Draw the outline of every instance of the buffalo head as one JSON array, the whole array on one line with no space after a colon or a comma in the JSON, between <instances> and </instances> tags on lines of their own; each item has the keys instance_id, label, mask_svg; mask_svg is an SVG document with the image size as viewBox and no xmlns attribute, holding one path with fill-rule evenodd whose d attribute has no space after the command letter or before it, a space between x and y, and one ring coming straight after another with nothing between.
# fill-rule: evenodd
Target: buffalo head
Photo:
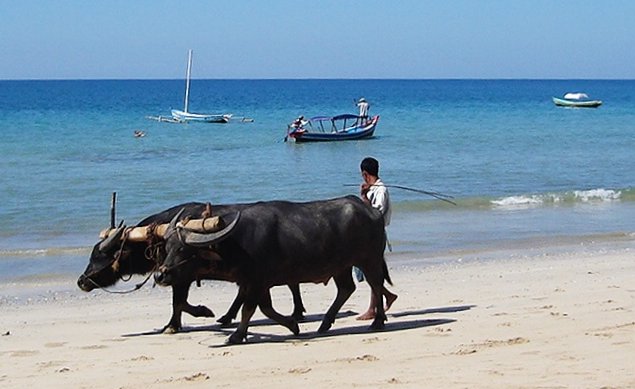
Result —
<instances>
[{"instance_id":1,"label":"buffalo head","mask_svg":"<svg viewBox=\"0 0 635 389\"><path fill-rule=\"evenodd\" d=\"M113 231L94 246L90 256L89 263L84 272L79 278L77 282L79 288L87 292L99 287L110 286L117 282L120 276L120 264L119 262L124 254L121 239L124 233L126 226L120 225L117 229Z\"/></svg>"},{"instance_id":2,"label":"buffalo head","mask_svg":"<svg viewBox=\"0 0 635 389\"><path fill-rule=\"evenodd\" d=\"M183 279L191 280L196 274L197 269L204 267L211 261L221 259L210 247L215 244L220 242L229 237L234 230L240 218L240 211L234 215L230 223L226 223L223 217L218 227L214 232L199 232L184 226L179 222L183 209L171 221L164 236L165 242L165 257L163 264L155 275L155 281L162 286L174 285ZM186 225L190 225L195 221L191 220Z\"/></svg>"},{"instance_id":3,"label":"buffalo head","mask_svg":"<svg viewBox=\"0 0 635 389\"><path fill-rule=\"evenodd\" d=\"M77 282L79 288L85 291L90 291L96 288L101 288L114 285L121 277L136 274L146 274L152 271L164 256L163 244L153 244L157 239L160 243L167 224L127 228L121 225L115 230L106 231L105 238L96 244L91 253L88 266Z\"/></svg>"}]
</instances>

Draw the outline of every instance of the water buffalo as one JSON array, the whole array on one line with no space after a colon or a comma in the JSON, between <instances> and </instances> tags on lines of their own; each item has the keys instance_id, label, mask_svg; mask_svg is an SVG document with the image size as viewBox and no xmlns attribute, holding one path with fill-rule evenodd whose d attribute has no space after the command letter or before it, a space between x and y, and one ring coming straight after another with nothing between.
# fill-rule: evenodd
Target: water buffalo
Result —
<instances>
[{"instance_id":1,"label":"water buffalo","mask_svg":"<svg viewBox=\"0 0 635 389\"><path fill-rule=\"evenodd\" d=\"M151 235L148 240L137 241L121 238L126 228L121 225L118 229L96 244L92 250L88 265L84 272L77 281L79 288L88 292L98 288L105 288L113 285L122 278L135 274L148 274L158 268L162 263L165 257L164 244L163 239ZM164 331L169 333L178 332L181 328L181 316L183 311L195 317L214 317L213 311L203 305L193 306L187 302L190 287L193 281L198 281L202 279L220 279L214 275L200 276L193 274L191 278L182 278L172 285L172 314L168 324L164 327ZM136 226L146 226L167 223L180 211L184 209L184 215L200 217L208 206L204 203L192 202L173 207L160 213L151 216L139 222ZM305 311L301 298L299 285L289 285L293 295L294 309L292 316L298 320L302 318ZM239 294L226 314L217 321L226 326L235 318L242 303L242 296ZM214 212L235 212L246 206L242 205L218 205L214 207Z\"/></svg>"},{"instance_id":2,"label":"water buffalo","mask_svg":"<svg viewBox=\"0 0 635 389\"><path fill-rule=\"evenodd\" d=\"M175 285L191 279L193 274L214 275L237 282L244 301L240 323L237 329L228 339L228 343L241 343L246 337L249 322L257 306L268 317L298 334L299 328L295 320L281 315L272 308L270 288L277 285L311 282L321 283L333 278L337 287L337 295L324 317L318 332L325 332L332 326L337 313L356 288L352 276L352 266L362 269L376 299L376 313L371 329L382 329L386 319L382 297L384 279L392 285L384 257L386 241L383 217L379 211L367 205L354 195L330 200L298 203L283 201L260 202L241 209L233 218L231 231L207 234L189 231L178 224L179 214L172 220L166 234L166 258L155 278L160 285Z\"/></svg>"}]
</instances>

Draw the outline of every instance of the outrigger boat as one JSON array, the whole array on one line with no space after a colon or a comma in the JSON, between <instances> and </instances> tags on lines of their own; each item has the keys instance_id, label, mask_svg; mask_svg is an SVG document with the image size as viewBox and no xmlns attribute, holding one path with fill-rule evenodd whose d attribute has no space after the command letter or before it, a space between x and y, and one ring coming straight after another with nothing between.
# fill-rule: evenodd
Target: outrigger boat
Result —
<instances>
[{"instance_id":1,"label":"outrigger boat","mask_svg":"<svg viewBox=\"0 0 635 389\"><path fill-rule=\"evenodd\" d=\"M188 122L193 121L197 122L218 123L228 123L232 116L231 114L210 114L192 113L188 111L189 100L190 80L192 60L192 50L190 49L188 53L188 63L186 75L186 86L184 106L184 110L171 110L172 118L177 122Z\"/></svg>"},{"instance_id":2,"label":"outrigger boat","mask_svg":"<svg viewBox=\"0 0 635 389\"><path fill-rule=\"evenodd\" d=\"M376 127L379 120L379 116L374 116L370 119L351 114L343 114L331 117L319 116L304 121L302 116L288 126L285 141L289 138L293 139L296 143L305 142L317 142L367 139L373 136Z\"/></svg>"},{"instance_id":3,"label":"outrigger boat","mask_svg":"<svg viewBox=\"0 0 635 389\"><path fill-rule=\"evenodd\" d=\"M178 122L185 122L194 121L212 123L228 123L233 115L229 114L199 114L181 111L179 110L171 110L172 118Z\"/></svg>"},{"instance_id":4,"label":"outrigger boat","mask_svg":"<svg viewBox=\"0 0 635 389\"><path fill-rule=\"evenodd\" d=\"M566 93L563 98L551 97L555 105L565 107L593 108L600 106L603 102L600 100L593 100L589 99L588 95L584 93Z\"/></svg>"}]
</instances>

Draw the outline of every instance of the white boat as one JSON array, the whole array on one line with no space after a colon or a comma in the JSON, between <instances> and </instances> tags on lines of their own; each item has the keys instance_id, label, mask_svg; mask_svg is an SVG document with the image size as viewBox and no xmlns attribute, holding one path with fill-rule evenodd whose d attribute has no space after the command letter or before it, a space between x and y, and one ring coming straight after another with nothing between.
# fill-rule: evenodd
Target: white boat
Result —
<instances>
[{"instance_id":1,"label":"white boat","mask_svg":"<svg viewBox=\"0 0 635 389\"><path fill-rule=\"evenodd\" d=\"M214 123L228 123L232 116L231 114L213 114L193 113L188 111L189 101L190 80L192 61L192 50L190 49L188 53L188 63L186 75L186 86L184 106L184 110L171 110L172 118L179 122L187 122L192 121Z\"/></svg>"},{"instance_id":2,"label":"white boat","mask_svg":"<svg viewBox=\"0 0 635 389\"><path fill-rule=\"evenodd\" d=\"M551 97L555 105L565 107L592 108L598 107L602 104L602 100L594 100L590 99L588 95L584 93L577 92L575 93L569 92L564 95L563 98Z\"/></svg>"},{"instance_id":3,"label":"white boat","mask_svg":"<svg viewBox=\"0 0 635 389\"><path fill-rule=\"evenodd\" d=\"M214 123L228 123L232 116L231 114L206 114L192 113L184 111L178 110L171 110L171 112L173 119L179 122L196 121Z\"/></svg>"}]
</instances>

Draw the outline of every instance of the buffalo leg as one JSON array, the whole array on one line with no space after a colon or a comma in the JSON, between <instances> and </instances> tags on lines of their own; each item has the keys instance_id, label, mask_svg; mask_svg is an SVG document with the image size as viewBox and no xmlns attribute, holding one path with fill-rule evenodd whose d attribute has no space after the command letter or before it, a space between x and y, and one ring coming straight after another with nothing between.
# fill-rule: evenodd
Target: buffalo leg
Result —
<instances>
[{"instance_id":1,"label":"buffalo leg","mask_svg":"<svg viewBox=\"0 0 635 389\"><path fill-rule=\"evenodd\" d=\"M187 302L190 286L189 284L181 284L172 286L172 315L169 322L163 329L163 333L176 333L182 328L181 317L183 311L195 317L214 317L214 313L210 309L205 306L200 305L198 306L193 306Z\"/></svg>"},{"instance_id":2,"label":"buffalo leg","mask_svg":"<svg viewBox=\"0 0 635 389\"><path fill-rule=\"evenodd\" d=\"M207 307L203 305L199 305L195 306L192 305L185 300L183 303L183 311L189 314L194 317L215 317L213 311ZM188 289L189 291L189 286Z\"/></svg>"},{"instance_id":3,"label":"buffalo leg","mask_svg":"<svg viewBox=\"0 0 635 389\"><path fill-rule=\"evenodd\" d=\"M352 277L352 270L350 267L333 278L337 287L337 294L334 301L326 313L318 330L319 333L323 333L329 330L334 322L338 312L354 291L356 287Z\"/></svg>"},{"instance_id":4,"label":"buffalo leg","mask_svg":"<svg viewBox=\"0 0 635 389\"><path fill-rule=\"evenodd\" d=\"M290 284L288 286L292 294L294 307L292 317L297 321L303 320L304 318L305 307L303 305L299 284ZM238 312L244 300L244 296L241 295L239 291L232 304L228 310L227 313L217 320L221 325L223 327L229 326L236 317Z\"/></svg>"},{"instance_id":5,"label":"buffalo leg","mask_svg":"<svg viewBox=\"0 0 635 389\"><path fill-rule=\"evenodd\" d=\"M299 284L289 284L288 286L292 294L293 298L294 309L292 315L293 318L297 321L304 320L304 312L306 312L305 308L303 305Z\"/></svg>"},{"instance_id":6,"label":"buffalo leg","mask_svg":"<svg viewBox=\"0 0 635 389\"><path fill-rule=\"evenodd\" d=\"M228 338L227 343L232 344L239 344L243 342L246 338L249 323L251 318L255 312L257 304L253 298L249 298L252 296L245 295L245 300L242 307L241 320L235 332ZM241 293L240 289L238 293Z\"/></svg>"},{"instance_id":7,"label":"buffalo leg","mask_svg":"<svg viewBox=\"0 0 635 389\"><path fill-rule=\"evenodd\" d=\"M240 288L232 304L226 313L222 317L217 320L221 325L221 327L225 327L231 324L231 323L236 316L244 301L244 296L241 292Z\"/></svg>"},{"instance_id":8,"label":"buffalo leg","mask_svg":"<svg viewBox=\"0 0 635 389\"><path fill-rule=\"evenodd\" d=\"M181 318L183 307L187 300L189 293L189 285L172 285L172 315L169 322L163 329L163 333L174 333L178 332L181 328Z\"/></svg>"},{"instance_id":9,"label":"buffalo leg","mask_svg":"<svg viewBox=\"0 0 635 389\"><path fill-rule=\"evenodd\" d=\"M367 272L364 270L365 275L368 283L374 296L375 306L375 317L370 327L374 330L379 330L384 328L387 318L385 312L383 303L384 285L383 286L384 278L383 271L371 271Z\"/></svg>"},{"instance_id":10,"label":"buffalo leg","mask_svg":"<svg viewBox=\"0 0 635 389\"><path fill-rule=\"evenodd\" d=\"M275 310L272 305L270 290L268 288L262 292L261 297L259 301L259 307L263 314L269 318L282 325L286 327L295 335L299 335L299 327L296 320L291 317L287 317L282 315ZM299 292L299 286L298 289Z\"/></svg>"}]
</instances>

